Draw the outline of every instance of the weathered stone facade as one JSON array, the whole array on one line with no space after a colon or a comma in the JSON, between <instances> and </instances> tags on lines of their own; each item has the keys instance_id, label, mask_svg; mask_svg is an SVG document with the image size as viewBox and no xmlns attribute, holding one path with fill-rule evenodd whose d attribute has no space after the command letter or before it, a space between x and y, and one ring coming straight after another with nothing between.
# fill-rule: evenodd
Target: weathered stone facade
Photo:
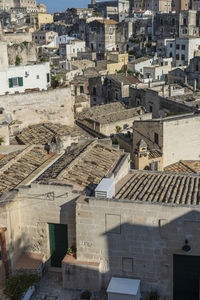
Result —
<instances>
[{"instance_id":1,"label":"weathered stone facade","mask_svg":"<svg viewBox=\"0 0 200 300\"><path fill-rule=\"evenodd\" d=\"M99 271L101 275L101 281L98 282L99 287L107 288L109 281L112 276L134 278L141 279L142 299L149 299L148 296L152 290L157 290L159 296L165 297L165 299L172 299L173 291L173 255L177 254L193 255L200 255L200 246L198 237L199 212L199 208L179 206L146 203L139 201L133 201L89 198L87 201L78 201L77 206L76 220L77 240L77 261L88 263L99 263ZM79 271L84 273L90 281L97 278L87 267L80 265ZM189 254L186 254L182 249L185 239L189 239L192 250ZM87 288L87 283L84 279L81 286ZM66 286L69 277L65 274ZM98 273L98 267L95 272Z\"/></svg>"},{"instance_id":2,"label":"weathered stone facade","mask_svg":"<svg viewBox=\"0 0 200 300\"><path fill-rule=\"evenodd\" d=\"M69 87L67 88L62 88L45 91L37 92L29 92L20 94L1 96L0 99L1 106L5 109L6 113L11 116L11 119L21 121L23 122L23 127L43 122L49 122L67 124L65 125L73 126L74 122L73 110L74 106L74 98L71 93L71 88Z\"/></svg>"}]
</instances>

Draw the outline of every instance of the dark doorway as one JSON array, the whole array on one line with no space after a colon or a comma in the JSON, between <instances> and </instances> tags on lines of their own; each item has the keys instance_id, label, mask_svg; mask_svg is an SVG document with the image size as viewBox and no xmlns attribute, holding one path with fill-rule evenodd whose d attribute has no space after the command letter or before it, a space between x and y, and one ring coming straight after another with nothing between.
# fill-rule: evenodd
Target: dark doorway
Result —
<instances>
[{"instance_id":1,"label":"dark doorway","mask_svg":"<svg viewBox=\"0 0 200 300\"><path fill-rule=\"evenodd\" d=\"M173 300L199 300L199 286L200 264L200 256L174 255L173 260Z\"/></svg>"},{"instance_id":2,"label":"dark doorway","mask_svg":"<svg viewBox=\"0 0 200 300\"><path fill-rule=\"evenodd\" d=\"M49 232L50 246L51 262L51 266L54 267L61 267L61 264L62 260L66 254L67 252L68 244L68 240L67 225L59 224L49 224Z\"/></svg>"}]
</instances>

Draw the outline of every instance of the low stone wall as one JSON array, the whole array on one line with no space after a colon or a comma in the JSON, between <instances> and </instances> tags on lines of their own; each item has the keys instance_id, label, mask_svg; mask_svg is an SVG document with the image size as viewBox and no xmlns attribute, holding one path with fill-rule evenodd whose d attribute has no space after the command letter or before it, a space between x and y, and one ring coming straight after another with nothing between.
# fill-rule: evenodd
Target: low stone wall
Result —
<instances>
[{"instance_id":1,"label":"low stone wall","mask_svg":"<svg viewBox=\"0 0 200 300\"><path fill-rule=\"evenodd\" d=\"M73 112L74 104L74 98L71 93L71 87L61 88L38 92L30 92L11 95L0 96L0 106L4 108L6 112L10 117L10 119L17 120L22 122L22 128L33 124L37 124L43 122L49 122L67 124L65 125L73 126L74 122L74 116Z\"/></svg>"},{"instance_id":2,"label":"low stone wall","mask_svg":"<svg viewBox=\"0 0 200 300\"><path fill-rule=\"evenodd\" d=\"M85 289L90 290L97 291L101 289L101 283L102 277L100 272L99 271L99 263L91 262L83 262L79 261L74 258L73 258L68 255L66 255L62 262L62 272L63 284L63 288L72 289L79 289L81 290Z\"/></svg>"}]
</instances>

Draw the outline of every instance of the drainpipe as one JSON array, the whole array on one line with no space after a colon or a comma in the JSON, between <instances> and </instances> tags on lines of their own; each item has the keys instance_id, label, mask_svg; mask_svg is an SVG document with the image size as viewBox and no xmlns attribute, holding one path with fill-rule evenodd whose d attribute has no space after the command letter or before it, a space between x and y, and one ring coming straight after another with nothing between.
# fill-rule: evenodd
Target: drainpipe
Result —
<instances>
[{"instance_id":1,"label":"drainpipe","mask_svg":"<svg viewBox=\"0 0 200 300\"><path fill-rule=\"evenodd\" d=\"M6 280L9 276L8 265L7 252L6 245L5 232L7 229L5 226L4 228L0 228L1 243L2 255L5 272L5 274Z\"/></svg>"}]
</instances>

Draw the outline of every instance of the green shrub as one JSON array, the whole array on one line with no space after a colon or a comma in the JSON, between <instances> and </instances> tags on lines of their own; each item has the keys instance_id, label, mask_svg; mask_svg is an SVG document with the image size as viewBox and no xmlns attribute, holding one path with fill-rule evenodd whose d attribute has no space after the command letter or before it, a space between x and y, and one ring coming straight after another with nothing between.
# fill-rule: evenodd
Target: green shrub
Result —
<instances>
[{"instance_id":1,"label":"green shrub","mask_svg":"<svg viewBox=\"0 0 200 300\"><path fill-rule=\"evenodd\" d=\"M20 300L23 293L27 291L29 287L35 284L39 281L39 276L36 274L29 274L23 273L25 274L14 275L9 278L5 280L4 294L10 298L12 300Z\"/></svg>"},{"instance_id":2,"label":"green shrub","mask_svg":"<svg viewBox=\"0 0 200 300\"><path fill-rule=\"evenodd\" d=\"M25 40L23 43L24 46L27 46L28 44L27 40L26 42Z\"/></svg>"}]
</instances>

